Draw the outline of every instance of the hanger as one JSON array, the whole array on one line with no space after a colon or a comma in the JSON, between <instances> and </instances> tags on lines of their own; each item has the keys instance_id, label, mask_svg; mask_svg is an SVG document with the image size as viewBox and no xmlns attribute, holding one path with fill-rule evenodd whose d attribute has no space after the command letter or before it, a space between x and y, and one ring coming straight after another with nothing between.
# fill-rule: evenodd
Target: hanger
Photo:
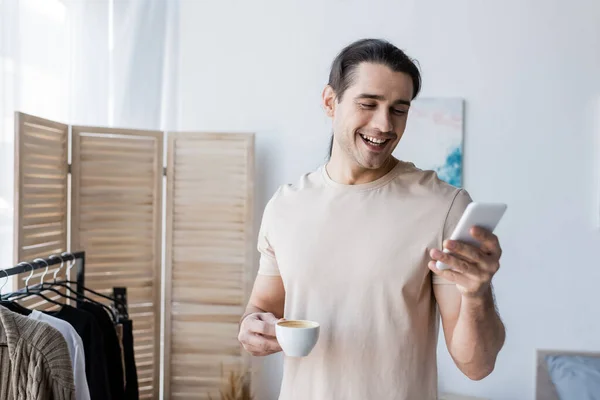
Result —
<instances>
[{"instance_id":1,"label":"hanger","mask_svg":"<svg viewBox=\"0 0 600 400\"><path fill-rule=\"evenodd\" d=\"M28 315L31 311L27 309L16 303L15 303L8 301L0 300L0 304L2 306L14 312L24 315ZM5 274L5 278L4 282L0 288L0 299L2 298L2 293L1 295L2 290L7 283L9 279L9 275L4 269L0 270Z\"/></svg>"},{"instance_id":2,"label":"hanger","mask_svg":"<svg viewBox=\"0 0 600 400\"><path fill-rule=\"evenodd\" d=\"M56 283L56 277L58 273L62 267L64 262L61 256L71 255L73 258L71 265L67 267L67 272L66 276L68 277L70 276L70 272L74 265L75 261L73 253L63 252L60 256L56 255L52 255L48 258L58 257L61 261L61 265L58 270L54 274L54 280ZM104 298L113 302L121 303L120 300L114 298L110 296L105 295L84 286L81 289L88 291L97 296ZM66 283L73 284L77 284L77 281L66 280L65 281L61 281L57 282L62 284L61 285ZM69 287L70 291L72 289Z\"/></svg>"},{"instance_id":3,"label":"hanger","mask_svg":"<svg viewBox=\"0 0 600 400\"><path fill-rule=\"evenodd\" d=\"M0 298L2 294L2 290L7 283L9 279L9 276L7 272L3 269L0 270L5 274L5 279L4 283L0 287Z\"/></svg>"},{"instance_id":4,"label":"hanger","mask_svg":"<svg viewBox=\"0 0 600 400\"><path fill-rule=\"evenodd\" d=\"M66 294L54 289L52 284L49 286L45 286L43 281L44 277L48 271L49 265L44 259L35 259L34 261L44 262L46 265L46 269L41 279L40 288L45 288L45 290L53 291L61 296L77 301L80 301L80 299ZM80 293L76 292L84 297L84 299L97 305L101 306L106 309L114 320L116 318L112 309L107 306L88 297ZM59 286L66 286L70 290L71 290L68 286L60 284L60 280L57 284ZM54 274L56 275L57 270Z\"/></svg>"},{"instance_id":5,"label":"hanger","mask_svg":"<svg viewBox=\"0 0 600 400\"><path fill-rule=\"evenodd\" d=\"M100 297L104 298L114 303L118 303L123 306L127 308L127 304L118 299L112 296L105 295L96 291L81 285L81 290L88 291L93 294ZM58 257L62 260L62 256L71 255L73 259L71 263L67 268L67 277L71 277L70 272L73 267L74 267L75 263L75 257L73 253L68 252L64 252ZM66 280L65 283L75 284L78 285L77 281ZM55 271L55 278L57 273L59 271ZM93 301L95 300L90 300Z\"/></svg>"},{"instance_id":6,"label":"hanger","mask_svg":"<svg viewBox=\"0 0 600 400\"><path fill-rule=\"evenodd\" d=\"M30 311L17 304L7 301L0 300L0 305L1 305L10 310L18 313L23 314L23 310ZM5 274L5 278L4 282L0 288L0 299L2 299L2 293L1 295L2 290L7 283L9 279L9 275L4 269L0 270Z\"/></svg>"},{"instance_id":7,"label":"hanger","mask_svg":"<svg viewBox=\"0 0 600 400\"><path fill-rule=\"evenodd\" d=\"M42 291L41 284L43 283L43 279L46 274L48 270L49 264L46 263L46 270L42 276L40 285L35 286L31 288L29 286L29 281L32 277L35 269L32 264L26 262L22 262L17 265L26 265L31 267L31 271L25 282L25 293L15 292L8 295L8 299L20 300L27 297L31 295L37 295L43 298L47 301L57 305L62 306L63 304L57 302L47 297L41 293ZM33 261L37 261L37 259Z\"/></svg>"},{"instance_id":8,"label":"hanger","mask_svg":"<svg viewBox=\"0 0 600 400\"><path fill-rule=\"evenodd\" d=\"M70 292L74 292L82 297L86 300L102 307L107 311L114 321L117 320L113 310L104 304L86 296L82 293L73 290L67 283L73 284L77 282L67 280L63 281L56 281L58 273L62 268L64 264L64 259L60 257L66 253L62 253L61 256L51 255L49 258L58 257L61 261L61 265L54 273L54 283L45 284L50 286L44 286L43 279L48 269L49 264L44 259L37 259L33 261L42 261L47 265L45 273L42 276L42 280L41 287L45 287L46 289L55 292L64 297L74 300L78 302L81 301L79 298L73 297L58 291L52 287L55 286L66 287ZM83 289L86 289L91 292L109 300L114 301L111 297L106 296L88 289L84 287ZM73 263L67 268L67 276L69 276L71 270L75 263L75 259L73 259ZM74 258L73 253L69 253Z\"/></svg>"},{"instance_id":9,"label":"hanger","mask_svg":"<svg viewBox=\"0 0 600 400\"><path fill-rule=\"evenodd\" d=\"M63 304L57 302L47 297L40 292L36 291L30 291L29 285L29 281L33 275L35 269L32 264L26 262L22 262L17 265L19 266L24 265L22 266L28 265L31 269L31 273L27 278L25 282L25 293L15 292L9 294L4 297L0 304L4 306L12 311L19 313L23 315L29 315L32 311L15 302L17 301L33 295L37 295L41 297L45 300L58 306L62 306Z\"/></svg>"}]
</instances>

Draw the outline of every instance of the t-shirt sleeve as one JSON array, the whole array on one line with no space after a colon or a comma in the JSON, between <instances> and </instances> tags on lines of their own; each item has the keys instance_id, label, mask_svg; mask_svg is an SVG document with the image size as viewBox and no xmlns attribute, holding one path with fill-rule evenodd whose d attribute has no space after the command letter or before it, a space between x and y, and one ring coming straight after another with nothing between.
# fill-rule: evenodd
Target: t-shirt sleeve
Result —
<instances>
[{"instance_id":1,"label":"t-shirt sleeve","mask_svg":"<svg viewBox=\"0 0 600 400\"><path fill-rule=\"evenodd\" d=\"M85 357L82 339L73 328L70 334L74 343L74 354L70 355L73 360L73 370L76 394L77 400L89 400L90 398L89 388L86 376L85 365Z\"/></svg>"},{"instance_id":2,"label":"t-shirt sleeve","mask_svg":"<svg viewBox=\"0 0 600 400\"><path fill-rule=\"evenodd\" d=\"M258 273L260 275L275 276L279 276L280 273L275 254L270 237L272 233L273 211L273 203L277 192L267 204L264 211L257 241L257 248L260 253L260 259Z\"/></svg>"},{"instance_id":3,"label":"t-shirt sleeve","mask_svg":"<svg viewBox=\"0 0 600 400\"><path fill-rule=\"evenodd\" d=\"M442 235L442 241L440 244L451 236L462 215L468 204L472 202L472 199L468 192L464 189L459 189L456 193L452 201L445 219ZM453 283L437 275L433 274L433 284L453 284Z\"/></svg>"}]
</instances>

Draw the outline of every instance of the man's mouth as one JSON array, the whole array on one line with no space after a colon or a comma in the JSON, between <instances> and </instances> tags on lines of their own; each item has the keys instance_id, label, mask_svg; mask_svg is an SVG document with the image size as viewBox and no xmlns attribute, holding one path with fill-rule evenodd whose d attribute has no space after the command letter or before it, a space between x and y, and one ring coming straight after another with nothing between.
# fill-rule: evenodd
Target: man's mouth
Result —
<instances>
[{"instance_id":1,"label":"man's mouth","mask_svg":"<svg viewBox=\"0 0 600 400\"><path fill-rule=\"evenodd\" d=\"M372 146L376 148L381 148L385 146L391 139L389 139L377 138L361 134L359 134L360 136L367 145Z\"/></svg>"}]
</instances>

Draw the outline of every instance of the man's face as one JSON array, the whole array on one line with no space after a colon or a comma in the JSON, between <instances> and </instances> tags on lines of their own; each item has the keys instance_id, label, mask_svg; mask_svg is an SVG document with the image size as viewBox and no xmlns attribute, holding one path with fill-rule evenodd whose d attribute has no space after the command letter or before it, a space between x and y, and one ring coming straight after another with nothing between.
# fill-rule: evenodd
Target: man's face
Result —
<instances>
[{"instance_id":1,"label":"man's face","mask_svg":"<svg viewBox=\"0 0 600 400\"><path fill-rule=\"evenodd\" d=\"M338 102L331 88L326 88L323 94L324 104L329 115L333 120L334 143L333 148L334 156L341 157L353 167L368 169L376 169L382 167L391 155L399 142L404 132L413 91L413 84L409 75L401 72L395 72L383 65L371 63L362 63L358 67L351 81L351 85L343 94L342 101Z\"/></svg>"}]
</instances>

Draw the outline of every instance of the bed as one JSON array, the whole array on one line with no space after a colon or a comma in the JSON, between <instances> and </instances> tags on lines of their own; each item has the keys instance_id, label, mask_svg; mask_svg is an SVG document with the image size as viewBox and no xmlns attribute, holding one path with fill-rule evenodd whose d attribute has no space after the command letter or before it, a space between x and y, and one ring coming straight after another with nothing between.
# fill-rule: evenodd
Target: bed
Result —
<instances>
[{"instance_id":1,"label":"bed","mask_svg":"<svg viewBox=\"0 0 600 400\"><path fill-rule=\"evenodd\" d=\"M536 374L536 400L560 400L555 386L552 381L546 360L546 356L580 356L597 358L600 364L600 352L584 352L555 350L548 350L540 349L537 351ZM600 398L600 392L597 397Z\"/></svg>"}]
</instances>

